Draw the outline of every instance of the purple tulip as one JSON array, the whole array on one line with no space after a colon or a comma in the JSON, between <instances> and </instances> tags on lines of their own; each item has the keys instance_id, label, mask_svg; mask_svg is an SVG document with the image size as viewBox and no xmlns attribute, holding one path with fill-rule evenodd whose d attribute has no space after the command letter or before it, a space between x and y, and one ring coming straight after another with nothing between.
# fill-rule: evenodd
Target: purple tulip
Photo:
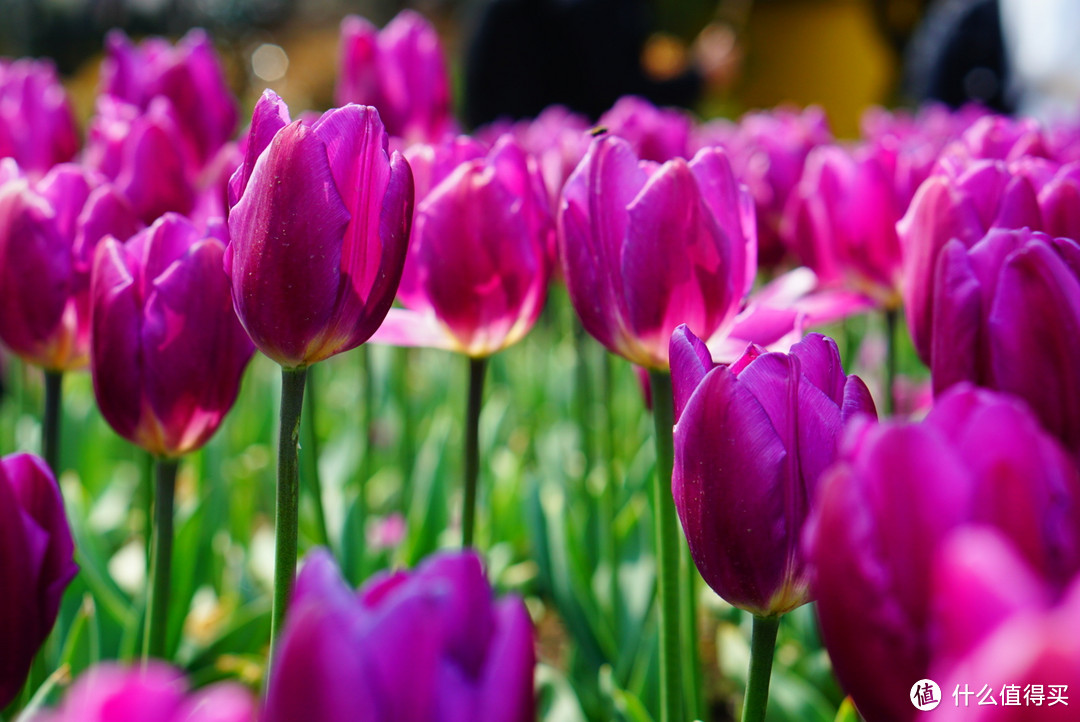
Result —
<instances>
[{"instance_id":1,"label":"purple tulip","mask_svg":"<svg viewBox=\"0 0 1080 722\"><path fill-rule=\"evenodd\" d=\"M916 713L908 696L914 682L929 676L935 630L932 621L932 570L944 539L962 525L973 523L994 526L1010 540L1041 576L1060 584L1080 570L1080 473L1056 441L1042 430L1027 408L1011 397L961 385L941 397L922 423L853 423L845 435L837 464L823 477L807 533L808 552L813 568L812 592L817 599L822 634L838 678L867 720L906 720Z\"/></svg>"},{"instance_id":2,"label":"purple tulip","mask_svg":"<svg viewBox=\"0 0 1080 722\"><path fill-rule=\"evenodd\" d=\"M56 164L71 160L79 149L80 141L74 115L67 96L50 62L25 59L10 61L0 58L0 158L12 157L31 178L39 178Z\"/></svg>"},{"instance_id":3,"label":"purple tulip","mask_svg":"<svg viewBox=\"0 0 1080 722\"><path fill-rule=\"evenodd\" d=\"M629 142L635 153L640 159L661 163L677 158L687 158L693 120L687 112L672 108L658 108L646 99L635 96L624 96L599 118L598 125L612 134Z\"/></svg>"},{"instance_id":4,"label":"purple tulip","mask_svg":"<svg viewBox=\"0 0 1080 722\"><path fill-rule=\"evenodd\" d=\"M176 114L180 132L192 147L197 164L201 167L207 165L234 133L238 119L237 103L226 82L224 72L208 35L202 29L192 29L175 46L162 38L149 38L136 45L120 30L111 31L106 40L106 56L102 62L100 92L131 104L144 111L148 110L156 97L167 97Z\"/></svg>"},{"instance_id":5,"label":"purple tulip","mask_svg":"<svg viewBox=\"0 0 1080 722\"><path fill-rule=\"evenodd\" d=\"M1000 161L945 162L919 189L897 227L903 253L903 297L907 319L916 349L924 362L932 366L932 322L936 301L935 280L941 251L949 241L957 240L966 248L971 248L993 228L1016 229L1025 228L1080 240L1080 163L1059 166L1049 161L1033 158L1006 164Z\"/></svg>"},{"instance_id":6,"label":"purple tulip","mask_svg":"<svg viewBox=\"0 0 1080 722\"><path fill-rule=\"evenodd\" d=\"M375 108L352 105L328 111L309 125L301 121L289 122L287 106L269 89L255 106L244 162L230 180L230 241L225 254L225 268L231 279L234 306L243 325L259 350L286 368L301 368L363 343L377 329L392 304L406 255L412 211L413 189L409 165L399 153L388 154L388 138Z\"/></svg>"},{"instance_id":7,"label":"purple tulip","mask_svg":"<svg viewBox=\"0 0 1080 722\"><path fill-rule=\"evenodd\" d=\"M348 16L341 23L341 44L338 82L334 96L338 104L356 103L376 106L388 132L409 142L437 142L457 129L451 113L450 81L438 35L432 25L421 15L413 11L401 11L380 33L366 18Z\"/></svg>"},{"instance_id":8,"label":"purple tulip","mask_svg":"<svg viewBox=\"0 0 1080 722\"><path fill-rule=\"evenodd\" d=\"M901 262L900 247L895 228L903 210L894 186L894 174L888 158L877 153L874 147L869 145L850 150L835 146L818 146L808 155L801 181L788 200L781 233L798 258L816 272L822 284L863 292L886 308L899 306L900 266Z\"/></svg>"},{"instance_id":9,"label":"purple tulip","mask_svg":"<svg viewBox=\"0 0 1080 722\"><path fill-rule=\"evenodd\" d=\"M89 360L90 310L90 276L95 247L106 234L125 240L141 226L128 202L100 176L74 164L60 164L35 183L16 177L0 185L0 340L21 357L52 372L84 368Z\"/></svg>"},{"instance_id":10,"label":"purple tulip","mask_svg":"<svg viewBox=\"0 0 1080 722\"><path fill-rule=\"evenodd\" d=\"M947 719L1006 720L1070 720L1076 717L1071 705L1052 700L1063 693L1068 703L1069 690L1080 688L1080 639L1063 631L1075 629L1080 625L1080 576L1073 579L1058 603L1056 590L1031 569L1012 544L1001 534L987 527L966 527L953 533L942 546L935 568L934 613L939 631L931 675L942 683L941 715ZM997 702L995 706L979 706L980 692L985 687ZM1057 694L1049 685L1066 685Z\"/></svg>"},{"instance_id":11,"label":"purple tulip","mask_svg":"<svg viewBox=\"0 0 1080 722\"><path fill-rule=\"evenodd\" d=\"M6 591L0 611L0 707L6 707L22 689L34 657L55 623L64 591L79 570L73 559L74 547L57 482L45 463L37 457L23 453L0 458L0 563Z\"/></svg>"},{"instance_id":12,"label":"purple tulip","mask_svg":"<svg viewBox=\"0 0 1080 722\"><path fill-rule=\"evenodd\" d=\"M691 143L693 149L720 146L729 154L736 177L748 186L755 202L758 239L758 267L772 268L780 264L787 252L780 235L782 215L789 197L801 178L807 155L814 147L831 142L832 138L824 112L820 108L810 107L801 111L785 108L745 114L737 124L724 120L712 121L695 129Z\"/></svg>"},{"instance_id":13,"label":"purple tulip","mask_svg":"<svg viewBox=\"0 0 1080 722\"><path fill-rule=\"evenodd\" d=\"M375 338L382 342L448 348L476 358L485 357L520 340L534 325L546 297L554 232L544 183L534 162L511 137L506 136L486 156L461 163L417 204L413 236L397 296L407 309L393 309ZM423 164L424 175L439 174L439 167ZM472 146L458 144L466 151Z\"/></svg>"},{"instance_id":14,"label":"purple tulip","mask_svg":"<svg viewBox=\"0 0 1080 722\"><path fill-rule=\"evenodd\" d=\"M994 229L968 249L956 238L943 247L937 266L932 338L932 378L936 395L962 380L1012 393L1026 400L1047 430L1059 437L1068 448L1080 454L1080 357L1080 243L1066 238L1055 238L1025 229L1011 231Z\"/></svg>"},{"instance_id":15,"label":"purple tulip","mask_svg":"<svg viewBox=\"0 0 1080 722\"><path fill-rule=\"evenodd\" d=\"M384 573L368 581L357 593L346 586L328 553L318 551L310 555L298 578L290 613L268 681L264 722L383 720L398 722L426 722L434 719L524 722L535 719L533 676L535 657L531 623L523 602L514 596L495 600L476 553L444 553L432 557L413 572Z\"/></svg>"},{"instance_id":16,"label":"purple tulip","mask_svg":"<svg viewBox=\"0 0 1080 722\"><path fill-rule=\"evenodd\" d=\"M235 683L217 683L193 693L186 692L187 683L179 671L162 663L151 661L141 667L127 668L111 663L101 664L85 672L70 689L59 707L36 714L31 718L32 722L134 722L139 719L149 722L255 722L257 707L252 694L244 687Z\"/></svg>"},{"instance_id":17,"label":"purple tulip","mask_svg":"<svg viewBox=\"0 0 1080 722\"><path fill-rule=\"evenodd\" d=\"M254 350L233 312L228 279L222 269L224 242L215 236L208 237L180 215L167 214L123 245L111 237L98 246L92 285L93 317L91 368L96 396L103 415L118 434L159 457L175 458L201 447L213 434L236 399L243 371Z\"/></svg>"},{"instance_id":18,"label":"purple tulip","mask_svg":"<svg viewBox=\"0 0 1080 722\"><path fill-rule=\"evenodd\" d=\"M803 524L815 496L820 474L833 460L843 424L856 413L875 414L875 408L865 384L856 376L845 377L835 342L819 334L811 334L791 348L791 354L771 353L752 346L730 366L714 366L705 345L682 325L671 338L671 366L676 418L674 437L675 461L671 492L694 560L706 583L729 603L760 616L773 616L787 612L809 601L807 568L800 547Z\"/></svg>"},{"instance_id":19,"label":"purple tulip","mask_svg":"<svg viewBox=\"0 0 1080 722\"><path fill-rule=\"evenodd\" d=\"M752 198L736 181L724 152L716 149L700 150L690 162L679 158L660 165L638 160L626 141L610 135L598 138L565 185L558 219L560 258L571 300L586 330L611 351L650 369L667 369L670 335L679 324L684 323L705 339L725 332L754 279L756 239Z\"/></svg>"},{"instance_id":20,"label":"purple tulip","mask_svg":"<svg viewBox=\"0 0 1080 722\"><path fill-rule=\"evenodd\" d=\"M149 224L166 212L189 213L195 205L201 169L192 146L185 140L182 120L166 97L155 97L146 110L110 96L99 96L95 116L91 119L84 157L86 165L104 174L129 200L143 222Z\"/></svg>"}]
</instances>

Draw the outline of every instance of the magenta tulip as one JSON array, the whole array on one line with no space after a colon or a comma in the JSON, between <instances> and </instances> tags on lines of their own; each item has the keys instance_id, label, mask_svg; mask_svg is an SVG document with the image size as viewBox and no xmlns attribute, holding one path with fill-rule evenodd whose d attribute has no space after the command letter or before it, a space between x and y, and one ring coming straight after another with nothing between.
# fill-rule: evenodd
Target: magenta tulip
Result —
<instances>
[{"instance_id":1,"label":"magenta tulip","mask_svg":"<svg viewBox=\"0 0 1080 722\"><path fill-rule=\"evenodd\" d=\"M168 214L124 244L110 238L101 244L96 255L92 288L93 324L91 367L95 391L103 416L120 435L159 457L176 458L202 446L213 434L236 399L243 372L254 350L233 312L228 280L222 268L224 241L201 232L180 215Z\"/></svg>"},{"instance_id":2,"label":"magenta tulip","mask_svg":"<svg viewBox=\"0 0 1080 722\"><path fill-rule=\"evenodd\" d=\"M676 417L674 437L675 460L672 493L694 561L707 584L729 603L763 617L780 615L810 601L808 571L801 548L802 526L813 502L821 473L833 460L844 423L857 414L875 415L875 408L865 384L856 376L845 377L835 342L819 334L811 334L791 348L791 354L771 353L752 346L730 366L714 366L705 345L682 325L671 338L671 366Z\"/></svg>"},{"instance_id":3,"label":"magenta tulip","mask_svg":"<svg viewBox=\"0 0 1080 722\"><path fill-rule=\"evenodd\" d=\"M128 202L102 177L71 163L54 167L45 177L33 183L16 177L0 186L0 339L19 356L52 372L84 368L89 360L90 312L90 277L95 247L106 234L125 240L141 226Z\"/></svg>"},{"instance_id":4,"label":"magenta tulip","mask_svg":"<svg viewBox=\"0 0 1080 722\"><path fill-rule=\"evenodd\" d=\"M658 108L646 99L635 96L624 96L599 118L598 126L629 142L635 153L640 159L662 163L669 160L687 157L693 119L687 112L672 108Z\"/></svg>"},{"instance_id":5,"label":"magenta tulip","mask_svg":"<svg viewBox=\"0 0 1080 722\"><path fill-rule=\"evenodd\" d=\"M660 165L638 160L626 141L610 135L596 139L584 159L567 181L558 218L560 257L571 300L586 330L611 351L649 369L667 369L670 335L679 324L686 323L694 333L705 339L724 334L754 280L756 250L753 202L746 190L738 185L724 152L716 149L700 150L691 162L679 158Z\"/></svg>"},{"instance_id":6,"label":"magenta tulip","mask_svg":"<svg viewBox=\"0 0 1080 722\"><path fill-rule=\"evenodd\" d=\"M236 683L218 683L192 693L186 691L187 683L180 671L161 663L152 662L145 666L130 669L111 663L97 665L81 675L55 710L47 710L31 716L31 722L163 722L255 722L257 706L252 694L244 687Z\"/></svg>"},{"instance_id":7,"label":"magenta tulip","mask_svg":"<svg viewBox=\"0 0 1080 722\"><path fill-rule=\"evenodd\" d=\"M79 570L73 559L74 547L56 479L43 461L29 454L14 454L0 460L0 567L5 591L0 611L0 708L7 706L21 690L35 656L55 623L64 591Z\"/></svg>"},{"instance_id":8,"label":"magenta tulip","mask_svg":"<svg viewBox=\"0 0 1080 722\"><path fill-rule=\"evenodd\" d=\"M523 602L514 596L495 600L478 556L471 552L434 555L413 572L382 573L367 582L357 593L348 588L327 552L311 553L297 580L291 613L268 681L264 722L384 720L398 722L425 722L436 719L483 720L487 722L525 722L535 719L533 680L535 656L531 623Z\"/></svg>"},{"instance_id":9,"label":"magenta tulip","mask_svg":"<svg viewBox=\"0 0 1080 722\"><path fill-rule=\"evenodd\" d=\"M265 91L254 111L245 160L230 182L230 243L224 256L237 314L258 349L286 368L301 368L364 343L382 322L393 301L407 251L413 196L412 178L408 164L399 153L388 154L388 139L375 108L352 105L329 111L309 125L301 121L289 123L287 106L271 91Z\"/></svg>"},{"instance_id":10,"label":"magenta tulip","mask_svg":"<svg viewBox=\"0 0 1080 722\"><path fill-rule=\"evenodd\" d=\"M872 145L849 150L836 146L819 146L808 154L802 178L788 201L781 232L789 246L802 263L814 270L823 284L862 292L886 308L898 307L901 266L900 247L895 228L903 210L894 185L893 171L887 158L880 156Z\"/></svg>"},{"instance_id":11,"label":"magenta tulip","mask_svg":"<svg viewBox=\"0 0 1080 722\"><path fill-rule=\"evenodd\" d=\"M450 80L438 35L432 25L421 15L406 9L399 13L381 32L363 17L349 16L342 21L338 84L335 93L337 104L357 103L376 106L389 134L412 142L437 142L457 129L451 113Z\"/></svg>"},{"instance_id":12,"label":"magenta tulip","mask_svg":"<svg viewBox=\"0 0 1080 722\"><path fill-rule=\"evenodd\" d=\"M443 179L417 204L413 235L398 294L407 310L393 310L375 338L389 343L414 344L448 348L476 358L485 357L520 340L532 328L544 304L550 272L550 254L554 233L545 187L535 163L511 137L506 136L484 157L464 162ZM427 166L425 176L440 169ZM452 147L443 152L454 154Z\"/></svg>"},{"instance_id":13,"label":"magenta tulip","mask_svg":"<svg viewBox=\"0 0 1080 722\"><path fill-rule=\"evenodd\" d=\"M106 56L102 62L100 92L133 105L144 111L149 109L155 97L164 97L168 99L178 119L179 130L192 149L197 164L202 167L208 164L232 136L238 121L237 103L227 84L222 66L208 35L200 29L192 29L175 46L162 38L149 38L136 45L120 30L111 31L106 40Z\"/></svg>"},{"instance_id":14,"label":"magenta tulip","mask_svg":"<svg viewBox=\"0 0 1080 722\"><path fill-rule=\"evenodd\" d=\"M867 720L907 720L918 714L909 697L911 685L930 674L935 630L932 620L933 567L945 538L962 525L976 523L997 527L1041 576L1061 585L1080 570L1080 473L1055 440L1043 431L1025 406L1012 397L960 385L940 398L922 423L854 423L844 437L838 462L821 480L816 508L808 524L808 552L813 568L812 594L816 597L823 638L840 682Z\"/></svg>"},{"instance_id":15,"label":"magenta tulip","mask_svg":"<svg viewBox=\"0 0 1080 722\"><path fill-rule=\"evenodd\" d=\"M56 164L71 160L79 149L80 141L75 119L70 103L51 62L26 59L11 61L0 58L0 158L12 157L31 178L38 179Z\"/></svg>"}]
</instances>

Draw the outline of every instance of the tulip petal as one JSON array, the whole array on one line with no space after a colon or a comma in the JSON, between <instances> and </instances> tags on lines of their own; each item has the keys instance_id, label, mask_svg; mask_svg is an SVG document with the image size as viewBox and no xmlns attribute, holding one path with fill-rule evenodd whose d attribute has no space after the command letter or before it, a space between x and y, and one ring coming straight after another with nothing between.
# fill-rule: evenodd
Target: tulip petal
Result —
<instances>
[{"instance_id":1,"label":"tulip petal","mask_svg":"<svg viewBox=\"0 0 1080 722\"><path fill-rule=\"evenodd\" d=\"M931 368L935 396L961 381L980 381L978 360L983 341L979 331L983 314L980 289L965 248L958 239L946 244L940 255L935 282Z\"/></svg>"},{"instance_id":2,"label":"tulip petal","mask_svg":"<svg viewBox=\"0 0 1080 722\"><path fill-rule=\"evenodd\" d=\"M536 663L532 625L527 609L519 598L510 597L499 600L494 609L495 633L488 650L482 679L479 685L477 719L493 722L530 722L535 718L533 682L529 675L521 675L521 670L534 668Z\"/></svg>"},{"instance_id":3,"label":"tulip petal","mask_svg":"<svg viewBox=\"0 0 1080 722\"><path fill-rule=\"evenodd\" d=\"M686 325L682 324L676 329L671 338L669 351L674 405L674 418L677 423L686 404L706 374L715 366L708 348Z\"/></svg>"},{"instance_id":4,"label":"tulip petal","mask_svg":"<svg viewBox=\"0 0 1080 722\"><path fill-rule=\"evenodd\" d=\"M265 89L253 109L252 121L246 137L246 146L243 163L237 168L229 182L228 194L230 207L235 206L245 191L255 167L257 160L271 143L277 132L286 127L290 122L288 107L280 97L270 89Z\"/></svg>"}]
</instances>

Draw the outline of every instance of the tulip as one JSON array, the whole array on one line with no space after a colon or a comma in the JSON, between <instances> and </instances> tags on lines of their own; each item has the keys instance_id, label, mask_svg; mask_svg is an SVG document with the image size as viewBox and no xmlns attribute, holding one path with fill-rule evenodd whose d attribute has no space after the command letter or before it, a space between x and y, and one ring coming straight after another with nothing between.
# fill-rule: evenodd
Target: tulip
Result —
<instances>
[{"instance_id":1,"label":"tulip","mask_svg":"<svg viewBox=\"0 0 1080 722\"><path fill-rule=\"evenodd\" d=\"M696 713L699 697L696 675L694 583L686 560L686 606L679 605L679 548L676 512L669 493L672 463L672 406L668 353L670 334L683 322L703 337L723 336L754 279L756 246L752 199L738 184L722 150L703 149L689 162L679 157L661 165L638 159L626 140L607 134L595 140L564 188L558 219L560 257L570 297L585 330L609 350L649 369L658 458L652 496L658 567L657 579L660 613L660 720L666 722L682 719L682 697L688 699L687 717ZM681 692L681 648L687 649L689 675ZM684 614L681 625L689 639L681 646L679 610Z\"/></svg>"},{"instance_id":2,"label":"tulip","mask_svg":"<svg viewBox=\"0 0 1080 722\"><path fill-rule=\"evenodd\" d=\"M43 421L43 455L52 470L58 473L62 379L63 372L85 368L89 359L90 315L90 272L95 248L101 238L109 234L122 239L129 237L140 225L127 201L100 176L72 163L55 166L46 176L34 182L20 176L12 162L0 167L0 340L22 358L45 369L45 411Z\"/></svg>"},{"instance_id":3,"label":"tulip","mask_svg":"<svg viewBox=\"0 0 1080 722\"><path fill-rule=\"evenodd\" d=\"M399 284L407 250L413 200L412 176L407 161L398 153L388 154L388 138L375 108L351 105L328 111L312 122L289 122L288 108L268 89L255 106L243 163L230 180L230 240L224 259L237 315L257 348L282 366L282 395L279 446L274 605L272 615L272 648L282 623L295 571L298 516L298 439L306 369L311 364L362 344L385 319Z\"/></svg>"},{"instance_id":4,"label":"tulip","mask_svg":"<svg viewBox=\"0 0 1080 722\"><path fill-rule=\"evenodd\" d=\"M867 720L906 720L916 712L908 696L913 682L929 676L935 628L932 622L932 569L944 539L962 525L975 523L995 527L1015 545L1023 557L1042 577L1061 583L1080 571L1080 473L1053 437L1045 433L1025 406L1012 397L962 385L942 395L922 423L853 421L841 444L838 462L821 479L816 506L807 525L807 552L813 568L811 590L817 601L822 634L840 682Z\"/></svg>"},{"instance_id":5,"label":"tulip","mask_svg":"<svg viewBox=\"0 0 1080 722\"><path fill-rule=\"evenodd\" d=\"M801 261L816 272L822 283L862 291L887 309L899 305L900 247L895 228L903 210L895 190L892 170L886 159L875 153L872 145L850 150L834 146L820 146L809 153L802 178L787 204L782 230L783 235Z\"/></svg>"},{"instance_id":6,"label":"tulip","mask_svg":"<svg viewBox=\"0 0 1080 722\"><path fill-rule=\"evenodd\" d=\"M59 81L54 67L50 62L25 59L11 61L0 58L0 158L12 157L32 179L40 178L54 165L71 160L79 149L80 141L74 115L67 95Z\"/></svg>"},{"instance_id":7,"label":"tulip","mask_svg":"<svg viewBox=\"0 0 1080 722\"><path fill-rule=\"evenodd\" d=\"M200 29L192 29L174 46L162 38L149 38L136 45L120 30L111 30L106 39L106 54L101 67L100 94L115 97L144 111L150 107L156 97L166 97L177 115L180 132L192 148L197 164L201 167L207 165L232 136L238 121L237 103L227 84L221 63L206 32Z\"/></svg>"},{"instance_id":8,"label":"tulip","mask_svg":"<svg viewBox=\"0 0 1080 722\"><path fill-rule=\"evenodd\" d=\"M56 709L43 711L31 717L31 722L127 722L131 720L144 720L156 722L255 722L257 705L250 692L239 684L226 682L218 683L188 694L186 680L179 671L162 663L152 662L136 668L128 668L112 663L99 664L81 675Z\"/></svg>"},{"instance_id":9,"label":"tulip","mask_svg":"<svg viewBox=\"0 0 1080 722\"><path fill-rule=\"evenodd\" d=\"M1026 229L1015 231L994 229L968 249L957 238L945 244L938 262L932 342L932 378L936 395L962 380L1009 392L1025 399L1047 430L1059 437L1068 449L1080 454L1080 410L1075 402L1080 390L1080 243L1066 238L1055 239Z\"/></svg>"},{"instance_id":10,"label":"tulip","mask_svg":"<svg viewBox=\"0 0 1080 722\"><path fill-rule=\"evenodd\" d=\"M242 374L254 350L233 312L228 280L222 269L224 240L203 233L181 216L169 213L124 244L108 237L96 252L92 284L93 320L91 367L95 392L102 415L117 433L157 457L150 585L144 653L159 656L165 654L165 629L170 578L174 492L179 457L205 445L237 398Z\"/></svg>"},{"instance_id":11,"label":"tulip","mask_svg":"<svg viewBox=\"0 0 1080 722\"><path fill-rule=\"evenodd\" d=\"M896 225L903 252L903 297L906 314L914 345L925 364L932 365L932 321L937 300L935 279L942 250L949 241L958 240L968 249L985 236L991 228L1018 229L1024 227L1074 239L1080 238L1080 213L1075 212L1080 195L1080 164L1059 165L1035 158L1008 163L996 161L945 162L918 190L903 218Z\"/></svg>"},{"instance_id":12,"label":"tulip","mask_svg":"<svg viewBox=\"0 0 1080 722\"><path fill-rule=\"evenodd\" d=\"M639 158L660 163L674 159L687 156L691 130L694 121L687 112L672 108L658 108L646 99L636 96L624 96L599 118L598 126L629 142L635 153Z\"/></svg>"},{"instance_id":13,"label":"tulip","mask_svg":"<svg viewBox=\"0 0 1080 722\"><path fill-rule=\"evenodd\" d=\"M668 368L668 341L676 326L685 322L700 338L722 336L754 280L756 240L752 200L746 190L738 185L725 154L716 148L699 151L691 162L679 158L659 166L637 160L627 141L608 135L594 141L583 161L567 181L558 218L560 257L570 296L585 329L611 351L649 369L663 370Z\"/></svg>"},{"instance_id":14,"label":"tulip","mask_svg":"<svg viewBox=\"0 0 1080 722\"><path fill-rule=\"evenodd\" d=\"M1072 578L1059 602L1053 603L1057 591L1036 573L1003 535L987 527L965 527L953 533L943 544L935 568L934 612L941 632L935 648L931 677L942 681L942 716L954 719L1002 720L1047 719L1069 720L1076 716L1068 703L1069 691L1080 687L1080 645L1074 635L1061 633L1080 625L1080 576ZM990 698L996 700L996 706L979 706Z\"/></svg>"},{"instance_id":15,"label":"tulip","mask_svg":"<svg viewBox=\"0 0 1080 722\"><path fill-rule=\"evenodd\" d=\"M791 348L790 354L770 353L752 345L730 366L714 365L704 344L684 326L679 326L671 340L672 375L676 414L674 475L672 486L676 507L695 562L705 581L727 602L763 618L783 614L809 601L808 572L800 547L802 527L816 493L819 477L834 459L843 425L857 413L875 415L875 406L864 383L857 376L845 377L835 341L819 334L811 334Z\"/></svg>"},{"instance_id":16,"label":"tulip","mask_svg":"<svg viewBox=\"0 0 1080 722\"><path fill-rule=\"evenodd\" d=\"M388 132L409 142L436 142L456 130L452 116L450 83L442 48L436 31L423 16L413 11L401 11L380 33L366 18L347 16L342 22L338 82L334 95L338 104L356 103L376 106Z\"/></svg>"},{"instance_id":17,"label":"tulip","mask_svg":"<svg viewBox=\"0 0 1080 722\"><path fill-rule=\"evenodd\" d=\"M348 588L327 552L315 551L309 556L296 583L294 605L268 679L264 722L383 720L418 722L446 718L495 722L525 722L535 719L533 684L535 657L531 623L523 602L514 596L495 600L478 556L471 552L434 555L413 572L380 573L355 592Z\"/></svg>"},{"instance_id":18,"label":"tulip","mask_svg":"<svg viewBox=\"0 0 1080 722\"><path fill-rule=\"evenodd\" d=\"M175 459L205 445L237 398L242 375L254 349L233 311L228 279L222 269L224 239L201 232L184 217L170 212L123 244L110 237L100 244L96 254L92 289L93 323L91 366L95 391L102 414L117 433L156 456Z\"/></svg>"},{"instance_id":19,"label":"tulip","mask_svg":"<svg viewBox=\"0 0 1080 722\"><path fill-rule=\"evenodd\" d=\"M0 459L0 560L0 568L4 576L3 610L0 614L0 708L5 707L17 696L28 675L33 659L55 623L64 591L79 570L73 560L74 546L56 479L45 463L37 457L23 453Z\"/></svg>"},{"instance_id":20,"label":"tulip","mask_svg":"<svg viewBox=\"0 0 1080 722\"><path fill-rule=\"evenodd\" d=\"M756 211L759 268L774 268L780 265L787 251L779 234L784 209L789 197L801 178L807 155L813 148L830 142L832 138L824 112L819 107L809 107L800 112L785 108L745 114L737 124L724 120L711 121L696 128L691 137L691 149L720 146L728 153L736 175L748 188L753 197Z\"/></svg>"}]
</instances>

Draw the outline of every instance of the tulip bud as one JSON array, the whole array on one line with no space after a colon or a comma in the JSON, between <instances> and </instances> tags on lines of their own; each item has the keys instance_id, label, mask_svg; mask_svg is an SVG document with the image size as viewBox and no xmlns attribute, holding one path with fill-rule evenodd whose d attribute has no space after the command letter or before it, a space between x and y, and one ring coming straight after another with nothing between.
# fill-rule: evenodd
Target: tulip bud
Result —
<instances>
[{"instance_id":1,"label":"tulip bud","mask_svg":"<svg viewBox=\"0 0 1080 722\"><path fill-rule=\"evenodd\" d=\"M812 593L816 596L823 638L841 684L867 719L906 720L916 713L909 696L913 683L929 676L935 630L932 622L933 568L944 540L961 525L976 523L994 527L1008 539L1038 574L1060 586L1080 570L1080 473L1057 442L1041 429L1026 407L1012 397L962 385L943 395L921 423L854 423L845 435L837 463L824 476L807 532L808 554L813 567Z\"/></svg>"},{"instance_id":2,"label":"tulip bud","mask_svg":"<svg viewBox=\"0 0 1080 722\"><path fill-rule=\"evenodd\" d=\"M93 323L91 366L95 391L102 414L118 434L157 456L174 458L201 447L213 434L236 399L243 371L254 350L233 312L227 277L222 269L224 242L217 237L205 237L189 221L175 214L167 214L123 245L111 237L101 244L96 255L92 287Z\"/></svg>"},{"instance_id":3,"label":"tulip bud","mask_svg":"<svg viewBox=\"0 0 1080 722\"><path fill-rule=\"evenodd\" d=\"M646 99L636 96L624 96L599 118L598 126L627 141L639 159L661 163L675 158L686 157L693 120L687 112L672 108L658 108Z\"/></svg>"},{"instance_id":4,"label":"tulip bud","mask_svg":"<svg viewBox=\"0 0 1080 722\"><path fill-rule=\"evenodd\" d=\"M407 250L413 199L412 179L408 164L399 153L388 154L388 139L375 108L352 105L329 111L309 125L300 120L289 124L287 107L272 91L266 91L255 108L244 161L230 181L230 242L224 255L236 312L258 349L286 368L301 368L364 343L382 322L394 299Z\"/></svg>"},{"instance_id":5,"label":"tulip bud","mask_svg":"<svg viewBox=\"0 0 1080 722\"><path fill-rule=\"evenodd\" d=\"M434 555L413 572L384 573L368 581L357 593L347 587L328 553L317 552L310 555L297 580L292 605L268 682L264 722L290 722L303 719L337 722L379 718L401 722L426 722L452 710L455 718L496 722L526 722L535 719L533 676L535 657L531 621L521 600L510 596L495 601L478 556L471 552Z\"/></svg>"},{"instance_id":6,"label":"tulip bud","mask_svg":"<svg viewBox=\"0 0 1080 722\"><path fill-rule=\"evenodd\" d=\"M250 692L237 683L216 683L189 695L186 691L186 682L179 670L152 660L137 668L124 668L114 664L101 664L85 672L73 685L58 708L40 713L32 717L32 722L125 722L129 720L143 720L157 722L255 722L257 705Z\"/></svg>"},{"instance_id":7,"label":"tulip bud","mask_svg":"<svg viewBox=\"0 0 1080 722\"><path fill-rule=\"evenodd\" d=\"M74 164L61 164L36 183L17 178L0 185L0 339L19 356L50 371L63 371L84 368L89 360L90 312L90 274L95 248L106 234L125 240L141 226L128 202L100 176Z\"/></svg>"},{"instance_id":8,"label":"tulip bud","mask_svg":"<svg viewBox=\"0 0 1080 722\"><path fill-rule=\"evenodd\" d=\"M672 491L691 554L704 580L725 600L758 616L776 616L809 602L808 573L800 546L802 530L823 470L832 462L844 423L856 413L875 414L873 402L865 385L857 376L845 377L835 342L819 334L811 334L791 348L791 354L769 353L752 346L730 366L714 366L705 345L682 325L671 340L671 369L677 422L674 434L675 459Z\"/></svg>"},{"instance_id":9,"label":"tulip bud","mask_svg":"<svg viewBox=\"0 0 1080 722\"><path fill-rule=\"evenodd\" d=\"M80 142L74 114L67 96L50 62L25 59L10 61L0 58L0 158L12 157L31 178L38 179L56 164L71 160L79 149Z\"/></svg>"},{"instance_id":10,"label":"tulip bud","mask_svg":"<svg viewBox=\"0 0 1080 722\"><path fill-rule=\"evenodd\" d=\"M15 454L0 459L0 551L0 572L5 590L0 617L0 708L5 707L17 696L27 677L32 661L55 623L64 591L79 570L73 559L74 547L57 482L43 460L28 454Z\"/></svg>"},{"instance_id":11,"label":"tulip bud","mask_svg":"<svg viewBox=\"0 0 1080 722\"><path fill-rule=\"evenodd\" d=\"M683 322L704 339L725 332L753 281L757 251L752 198L737 182L722 150L702 149L690 162L678 158L660 166L637 159L626 141L611 135L596 139L584 159L565 184L558 220L560 257L570 297L585 329L611 351L649 369L667 369L670 334Z\"/></svg>"}]
</instances>

